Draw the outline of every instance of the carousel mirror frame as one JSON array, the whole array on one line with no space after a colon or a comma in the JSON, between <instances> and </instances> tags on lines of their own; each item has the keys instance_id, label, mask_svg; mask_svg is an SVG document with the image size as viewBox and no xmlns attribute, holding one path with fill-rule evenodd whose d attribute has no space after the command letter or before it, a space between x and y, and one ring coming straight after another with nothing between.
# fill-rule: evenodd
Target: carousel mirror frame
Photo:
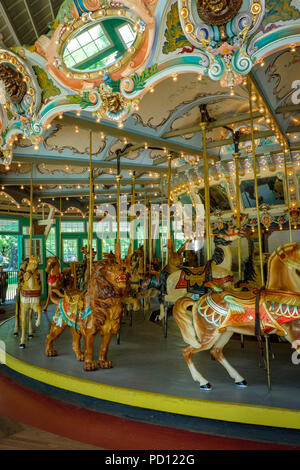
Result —
<instances>
[{"instance_id":1,"label":"carousel mirror frame","mask_svg":"<svg viewBox=\"0 0 300 470\"><path fill-rule=\"evenodd\" d=\"M83 15L70 24L63 27L59 38L56 42L57 47L56 52L56 56L54 60L54 65L64 73L68 78L89 80L87 79L98 79L102 77L106 74L110 75L114 73L119 72L135 57L143 45L146 37L146 30L147 26L143 20L128 9L122 8L116 9L110 8L108 9L102 9ZM64 61L64 51L67 44L80 30L87 29L87 25L94 25L101 24L102 20L115 18L126 19L128 23L134 24L133 28L136 33L136 39L129 49L124 54L120 60L107 67L91 71L80 71L68 67Z\"/></svg>"}]
</instances>

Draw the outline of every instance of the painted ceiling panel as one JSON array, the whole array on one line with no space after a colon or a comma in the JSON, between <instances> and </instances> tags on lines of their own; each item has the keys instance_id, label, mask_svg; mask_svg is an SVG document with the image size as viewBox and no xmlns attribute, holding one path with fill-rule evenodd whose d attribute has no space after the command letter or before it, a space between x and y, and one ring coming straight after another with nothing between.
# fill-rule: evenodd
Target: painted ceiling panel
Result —
<instances>
[{"instance_id":1,"label":"painted ceiling panel","mask_svg":"<svg viewBox=\"0 0 300 470\"><path fill-rule=\"evenodd\" d=\"M20 43L33 46L38 36L44 35L34 47L17 49L16 57L33 66L33 79L38 81L33 93L38 103L39 98L37 90L41 90L41 102L36 105L36 111L25 124L25 117L32 107L22 102L22 126L28 131L13 144L14 157L30 158L36 163L36 175L66 178L62 189L76 189L76 184L67 184L67 178L88 177L86 167L89 157L89 131L86 125L76 133L76 113L80 112L81 122L98 122L116 129L121 122L122 136L103 134L93 127L93 161L111 163L112 169L99 168L100 179L116 174L116 157L121 154L121 172L127 182L122 189L131 189L129 168L122 168L122 164L132 164L132 169L145 166L138 174L149 180L149 171L155 172L156 167L167 169L168 142L185 145L187 150L177 153L173 162L174 180L178 185L194 172L195 176L203 177L202 155L202 134L199 127L201 116L200 106L207 105L206 109L211 120L227 120L229 127L236 130L244 126L236 118L249 113L248 90L241 80L231 89L228 85L228 62L219 78L213 77L213 68L218 69L216 64L204 70L204 56L226 62L234 49L237 54L239 49L227 30L226 47L224 41L220 47L220 38L208 44L206 36L196 48L183 26L182 1L142 0L133 5L141 16L140 40L148 33L147 40L138 52L144 58L137 60L135 56L120 70L110 70L94 78L81 76L79 80L60 66L54 39L60 44L61 39L74 24L74 14L77 20L80 15L77 1L39 0L0 0L10 21L5 21L0 17L0 29L6 46L17 45L16 36ZM287 135L292 145L299 141L300 109L280 111L281 108L292 106L292 86L295 80L300 80L300 47L293 52L283 36L283 28L300 26L300 5L296 0L266 0L264 18L247 47L252 48L252 78L284 132L290 127L292 132ZM215 157L220 166L210 167L210 177L221 179L229 191L233 185L224 179L231 177L232 170L227 164L234 150L230 132L221 126L207 131L210 157ZM270 171L275 171L278 146L271 135L256 140L256 151L266 155ZM82 24L96 14L100 5L113 8L106 1L84 0L82 4L91 14L81 18ZM9 173L2 167L1 172L12 177L28 174L30 166L23 162L21 168L12 163ZM258 133L272 129L266 121L267 113L253 120ZM251 160L252 149L250 139L240 145L241 151ZM74 120L74 125L59 124L58 116L61 111ZM125 139L126 132L137 134L144 139L137 149L135 138ZM163 139L160 148L152 149L150 137ZM52 122L52 127L40 134L31 131L38 128ZM62 4L59 17L61 25L55 22L51 31L48 25L53 20ZM260 38L268 43L256 51L255 41ZM50 161L58 157L66 161L58 167ZM15 108L10 108L7 120L13 122ZM132 8L133 0L123 0L128 11ZM199 160L193 168L195 151L199 152ZM147 44L153 45L148 55L144 52ZM243 12L250 4L248 0L243 0ZM259 101L253 103L254 113L258 111ZM188 0L187 5L193 5L192 14L195 10L195 2ZM226 139L226 145L212 145ZM71 165L76 159L84 166ZM180 131L171 137L164 137L174 131ZM134 145L133 151L129 153L127 145ZM218 50L227 47L229 51L222 53ZM194 132L183 132L194 127ZM249 118L244 127L249 127ZM36 156L42 160L37 164ZM296 180L295 189L299 192ZM274 150L275 156L269 155Z\"/></svg>"}]
</instances>

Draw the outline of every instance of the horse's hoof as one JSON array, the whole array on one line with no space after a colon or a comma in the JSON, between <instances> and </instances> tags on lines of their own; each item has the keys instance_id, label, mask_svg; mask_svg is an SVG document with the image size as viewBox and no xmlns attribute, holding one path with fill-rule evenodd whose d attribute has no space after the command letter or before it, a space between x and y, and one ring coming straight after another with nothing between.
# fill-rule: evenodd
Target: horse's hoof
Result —
<instances>
[{"instance_id":1,"label":"horse's hoof","mask_svg":"<svg viewBox=\"0 0 300 470\"><path fill-rule=\"evenodd\" d=\"M16 338L18 336L18 332L14 332L13 334Z\"/></svg>"},{"instance_id":2,"label":"horse's hoof","mask_svg":"<svg viewBox=\"0 0 300 470\"><path fill-rule=\"evenodd\" d=\"M32 339L33 337L33 335L28 335L28 339Z\"/></svg>"},{"instance_id":3,"label":"horse's hoof","mask_svg":"<svg viewBox=\"0 0 300 470\"><path fill-rule=\"evenodd\" d=\"M200 385L200 389L204 391L208 391L212 390L212 387L210 383L207 383L203 385Z\"/></svg>"},{"instance_id":4,"label":"horse's hoof","mask_svg":"<svg viewBox=\"0 0 300 470\"><path fill-rule=\"evenodd\" d=\"M246 388L248 385L246 380L242 380L244 381L237 382L234 384L241 388Z\"/></svg>"},{"instance_id":5,"label":"horse's hoof","mask_svg":"<svg viewBox=\"0 0 300 470\"><path fill-rule=\"evenodd\" d=\"M21 349L25 349L25 344L20 344L19 347Z\"/></svg>"}]
</instances>

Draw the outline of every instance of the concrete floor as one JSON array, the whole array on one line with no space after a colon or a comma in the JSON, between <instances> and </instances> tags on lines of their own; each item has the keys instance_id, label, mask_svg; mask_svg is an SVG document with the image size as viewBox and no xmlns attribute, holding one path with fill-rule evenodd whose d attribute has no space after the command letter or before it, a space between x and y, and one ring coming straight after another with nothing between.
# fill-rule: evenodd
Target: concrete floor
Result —
<instances>
[{"instance_id":1,"label":"concrete floor","mask_svg":"<svg viewBox=\"0 0 300 470\"><path fill-rule=\"evenodd\" d=\"M109 370L98 370L94 372L85 372L81 364L76 361L72 351L70 331L66 330L56 342L55 346L59 355L54 358L49 358L44 355L45 340L54 310L52 306L48 313L43 315L42 324L32 340L28 341L25 350L19 350L19 339L13 336L13 320L9 320L0 326L0 340L5 341L7 353L17 358L40 367L96 382L151 392L207 400L244 403L293 409L300 409L300 381L299 366L293 365L291 359L292 349L288 343L272 343L272 351L276 356L271 362L272 391L268 391L266 379L266 371L258 366L258 348L255 340L245 338L245 350L241 349L239 338L232 339L225 348L225 356L250 384L246 389L238 389L221 365L212 360L208 352L202 352L195 356L195 363L201 372L211 383L214 389L210 392L200 391L198 384L193 381L181 353L184 344L177 326L172 318L169 321L168 339L164 339L162 327L148 321L148 314L145 319L141 311L135 314L132 328L129 324L129 318L125 316L121 331L121 344L117 346L116 337L112 340L109 351L109 358L114 362L114 368ZM99 337L95 343L95 358L99 349Z\"/></svg>"}]
</instances>

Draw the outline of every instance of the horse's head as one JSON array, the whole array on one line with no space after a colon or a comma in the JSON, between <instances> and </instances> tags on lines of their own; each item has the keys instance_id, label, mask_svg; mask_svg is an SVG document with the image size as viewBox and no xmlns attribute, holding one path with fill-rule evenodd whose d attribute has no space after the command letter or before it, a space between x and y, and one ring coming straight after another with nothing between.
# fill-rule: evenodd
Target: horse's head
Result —
<instances>
[{"instance_id":1,"label":"horse's head","mask_svg":"<svg viewBox=\"0 0 300 470\"><path fill-rule=\"evenodd\" d=\"M275 252L277 257L279 257L280 261L284 264L290 268L292 268L296 271L295 273L299 278L300 279L300 244L294 243L288 243L290 244L286 244L282 247L277 248Z\"/></svg>"},{"instance_id":2,"label":"horse's head","mask_svg":"<svg viewBox=\"0 0 300 470\"><path fill-rule=\"evenodd\" d=\"M300 244L294 243L290 243L279 247L273 252L268 261L268 274L267 287L270 289L287 290L285 291L300 293Z\"/></svg>"},{"instance_id":3,"label":"horse's head","mask_svg":"<svg viewBox=\"0 0 300 470\"><path fill-rule=\"evenodd\" d=\"M37 270L40 263L40 259L38 257L32 256L29 259L26 269L26 272L30 272L33 273Z\"/></svg>"},{"instance_id":4,"label":"horse's head","mask_svg":"<svg viewBox=\"0 0 300 470\"><path fill-rule=\"evenodd\" d=\"M48 273L57 265L59 265L60 268L60 263L58 258L55 256L53 257L49 257L47 260L45 271L47 273Z\"/></svg>"},{"instance_id":5,"label":"horse's head","mask_svg":"<svg viewBox=\"0 0 300 470\"><path fill-rule=\"evenodd\" d=\"M229 226L226 224L223 230L217 231L215 231L212 233L214 237L215 244L222 244L226 245L231 243L235 240L245 235L245 232L241 229L239 229L235 226Z\"/></svg>"}]
</instances>

